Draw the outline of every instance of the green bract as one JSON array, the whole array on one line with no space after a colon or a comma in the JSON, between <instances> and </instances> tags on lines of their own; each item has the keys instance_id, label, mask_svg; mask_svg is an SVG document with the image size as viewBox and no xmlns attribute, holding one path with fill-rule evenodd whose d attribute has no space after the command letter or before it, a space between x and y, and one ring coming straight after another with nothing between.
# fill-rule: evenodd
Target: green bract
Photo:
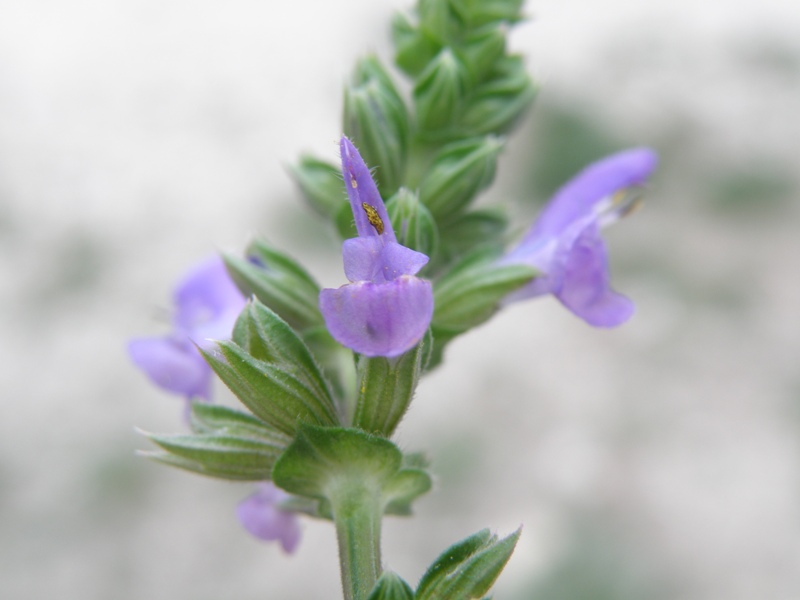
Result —
<instances>
[{"instance_id":1,"label":"green bract","mask_svg":"<svg viewBox=\"0 0 800 600\"><path fill-rule=\"evenodd\" d=\"M435 221L426 206L420 202L417 195L406 188L401 188L385 205L399 244L425 254L433 259L438 249L439 241L438 229Z\"/></svg>"},{"instance_id":2,"label":"green bract","mask_svg":"<svg viewBox=\"0 0 800 600\"><path fill-rule=\"evenodd\" d=\"M344 132L358 147L367 164L380 166L375 175L381 193L385 196L393 194L401 184L404 173L409 134L409 118L405 104L388 74L375 57L368 57L361 60L355 70L352 83L345 88L344 99Z\"/></svg>"},{"instance_id":3,"label":"green bract","mask_svg":"<svg viewBox=\"0 0 800 600\"><path fill-rule=\"evenodd\" d=\"M491 534L487 528L453 545L442 553L423 576L418 586L415 597L416 600L471 600L479 598L489 590L499 575L512 553L520 534L520 529L503 539Z\"/></svg>"},{"instance_id":4,"label":"green bract","mask_svg":"<svg viewBox=\"0 0 800 600\"><path fill-rule=\"evenodd\" d=\"M318 307L319 286L303 267L293 259L271 247L263 241L257 240L250 244L246 252L248 260L229 255L222 256L233 280L246 296L253 295L262 303L267 306L293 327L299 330L323 324L323 319Z\"/></svg>"}]
</instances>

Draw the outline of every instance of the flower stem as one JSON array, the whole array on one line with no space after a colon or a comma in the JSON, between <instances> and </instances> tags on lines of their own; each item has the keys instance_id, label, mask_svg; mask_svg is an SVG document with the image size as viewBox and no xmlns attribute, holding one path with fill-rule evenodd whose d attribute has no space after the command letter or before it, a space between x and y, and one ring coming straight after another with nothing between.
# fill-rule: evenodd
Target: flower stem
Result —
<instances>
[{"instance_id":1,"label":"flower stem","mask_svg":"<svg viewBox=\"0 0 800 600\"><path fill-rule=\"evenodd\" d=\"M348 478L334 487L329 496L336 527L339 550L342 583L345 600L366 600L382 571L380 553L380 544L382 509L380 490L369 481L361 481L357 478Z\"/></svg>"}]
</instances>

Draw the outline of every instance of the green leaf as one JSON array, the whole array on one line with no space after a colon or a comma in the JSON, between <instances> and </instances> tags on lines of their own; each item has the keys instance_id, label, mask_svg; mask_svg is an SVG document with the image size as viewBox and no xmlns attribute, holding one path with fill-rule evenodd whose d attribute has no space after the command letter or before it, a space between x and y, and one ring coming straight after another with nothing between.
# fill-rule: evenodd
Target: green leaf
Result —
<instances>
[{"instance_id":1,"label":"green leaf","mask_svg":"<svg viewBox=\"0 0 800 600\"><path fill-rule=\"evenodd\" d=\"M425 470L418 468L403 468L397 472L384 488L385 514L409 516L412 512L411 506L414 500L432 489L432 481L430 476Z\"/></svg>"},{"instance_id":2,"label":"green leaf","mask_svg":"<svg viewBox=\"0 0 800 600\"><path fill-rule=\"evenodd\" d=\"M276 484L293 494L330 501L333 496L340 495L349 488L360 489L370 489L380 494L381 504L385 513L399 515L410 515L412 501L431 489L431 477L419 466L405 466L406 461L418 465L419 461L413 454L407 461L395 445L384 438L369 434L361 430L348 428L326 428L303 425L295 439L276 462L272 475Z\"/></svg>"},{"instance_id":3,"label":"green leaf","mask_svg":"<svg viewBox=\"0 0 800 600\"><path fill-rule=\"evenodd\" d=\"M234 342L256 360L280 366L296 375L319 399L321 403L333 409L331 390L312 354L304 342L294 330L274 312L256 300L245 307L234 325L232 336Z\"/></svg>"},{"instance_id":4,"label":"green leaf","mask_svg":"<svg viewBox=\"0 0 800 600\"><path fill-rule=\"evenodd\" d=\"M143 453L155 460L205 475L234 480L261 481L269 479L275 461L286 446L254 439L229 435L212 434L163 436L151 434L146 434L148 438L167 452L165 453Z\"/></svg>"},{"instance_id":5,"label":"green leaf","mask_svg":"<svg viewBox=\"0 0 800 600\"><path fill-rule=\"evenodd\" d=\"M218 350L214 352L201 350L208 363L221 379L253 414L279 431L293 437L301 423L333 425L337 422L335 409L329 397L321 396L317 385L310 383L307 375L299 367L266 363L254 358L234 343L226 341L218 343Z\"/></svg>"},{"instance_id":6,"label":"green leaf","mask_svg":"<svg viewBox=\"0 0 800 600\"><path fill-rule=\"evenodd\" d=\"M358 388L359 392L353 421L353 425L368 432L390 437L410 404L418 382L425 367L423 360L427 348L432 342L429 332L417 346L399 357L393 358L360 356L357 365Z\"/></svg>"},{"instance_id":7,"label":"green leaf","mask_svg":"<svg viewBox=\"0 0 800 600\"><path fill-rule=\"evenodd\" d=\"M385 571L379 579L367 599L368 600L414 600L414 593L411 587L401 578L393 572Z\"/></svg>"},{"instance_id":8,"label":"green leaf","mask_svg":"<svg viewBox=\"0 0 800 600\"><path fill-rule=\"evenodd\" d=\"M341 205L347 203L340 169L333 165L310 156L302 156L298 165L290 167L291 173L311 207L324 217L331 218L336 215Z\"/></svg>"},{"instance_id":9,"label":"green leaf","mask_svg":"<svg viewBox=\"0 0 800 600\"><path fill-rule=\"evenodd\" d=\"M453 545L440 555L423 576L418 586L415 598L419 600L471 600L482 597L492 586L513 552L521 531L521 529L500 540L485 529Z\"/></svg>"},{"instance_id":10,"label":"green leaf","mask_svg":"<svg viewBox=\"0 0 800 600\"><path fill-rule=\"evenodd\" d=\"M401 468L402 454L392 442L361 430L301 425L292 443L276 462L273 472L273 481L283 489L293 494L318 498L327 498L331 487L339 484L342 479L368 480L379 489L384 487Z\"/></svg>"},{"instance_id":11,"label":"green leaf","mask_svg":"<svg viewBox=\"0 0 800 600\"><path fill-rule=\"evenodd\" d=\"M294 328L299 330L324 323L318 307L319 287L310 275L294 260L272 248L262 241L255 241L247 249L248 260L228 255L223 256L227 268L233 280L246 296L254 295Z\"/></svg>"},{"instance_id":12,"label":"green leaf","mask_svg":"<svg viewBox=\"0 0 800 600\"><path fill-rule=\"evenodd\" d=\"M194 432L200 434L214 434L227 435L259 441L285 448L290 443L291 438L279 432L251 414L242 412L225 406L201 402L194 402L191 409L190 423Z\"/></svg>"},{"instance_id":13,"label":"green leaf","mask_svg":"<svg viewBox=\"0 0 800 600\"><path fill-rule=\"evenodd\" d=\"M492 252L480 251L468 256L434 284L434 313L432 324L435 337L437 330L458 334L487 321L497 309L499 303L505 296L529 282L537 275L537 271L529 266L516 264L498 265Z\"/></svg>"}]
</instances>

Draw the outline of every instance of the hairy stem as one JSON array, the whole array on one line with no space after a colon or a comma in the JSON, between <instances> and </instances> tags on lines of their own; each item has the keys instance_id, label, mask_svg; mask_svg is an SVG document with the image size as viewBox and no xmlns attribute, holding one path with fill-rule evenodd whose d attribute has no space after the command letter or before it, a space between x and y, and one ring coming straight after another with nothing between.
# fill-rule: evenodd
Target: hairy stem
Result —
<instances>
[{"instance_id":1,"label":"hairy stem","mask_svg":"<svg viewBox=\"0 0 800 600\"><path fill-rule=\"evenodd\" d=\"M330 497L337 534L343 591L345 600L366 600L382 571L380 553L380 544L382 509L380 490L370 482L361 481L357 478L349 478L332 487Z\"/></svg>"}]
</instances>

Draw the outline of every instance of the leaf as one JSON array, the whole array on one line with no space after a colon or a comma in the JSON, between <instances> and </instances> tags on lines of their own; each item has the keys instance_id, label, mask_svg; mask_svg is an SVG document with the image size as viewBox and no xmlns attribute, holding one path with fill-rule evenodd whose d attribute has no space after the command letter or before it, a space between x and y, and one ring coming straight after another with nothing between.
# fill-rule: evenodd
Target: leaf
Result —
<instances>
[{"instance_id":1,"label":"leaf","mask_svg":"<svg viewBox=\"0 0 800 600\"><path fill-rule=\"evenodd\" d=\"M483 530L455 544L442 553L423 576L417 589L416 596L417 600L471 600L482 597L494 583L513 552L521 530L499 540L487 530Z\"/></svg>"},{"instance_id":2,"label":"leaf","mask_svg":"<svg viewBox=\"0 0 800 600\"><path fill-rule=\"evenodd\" d=\"M151 434L145 434L152 441L166 451L165 453L156 452L144 453L144 455L167 464L202 474L233 480L262 481L269 479L274 463L283 450L284 446L236 436L212 434L163 436Z\"/></svg>"},{"instance_id":3,"label":"leaf","mask_svg":"<svg viewBox=\"0 0 800 600\"><path fill-rule=\"evenodd\" d=\"M380 577L367 599L368 600L414 600L414 593L410 586L401 578L393 572L386 571Z\"/></svg>"}]
</instances>

